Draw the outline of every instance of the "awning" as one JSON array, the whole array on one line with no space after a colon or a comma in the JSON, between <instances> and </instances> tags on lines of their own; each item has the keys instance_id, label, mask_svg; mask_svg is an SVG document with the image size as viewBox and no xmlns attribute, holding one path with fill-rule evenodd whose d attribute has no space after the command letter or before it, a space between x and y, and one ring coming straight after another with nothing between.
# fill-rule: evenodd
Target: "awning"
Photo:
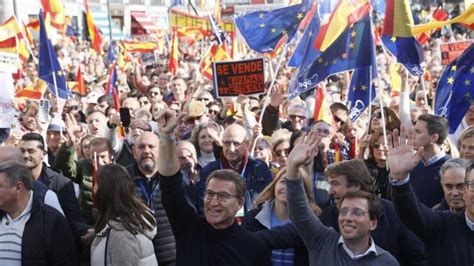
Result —
<instances>
[{"instance_id":1,"label":"awning","mask_svg":"<svg viewBox=\"0 0 474 266\"><path fill-rule=\"evenodd\" d=\"M99 8L92 8L91 11L92 15L94 18L94 22L101 32L104 39L109 39L110 34L109 33L110 31L109 26L109 22L107 13L103 11ZM118 26L113 20L111 24L112 32L112 38L115 40L122 40L125 38L119 26Z\"/></svg>"},{"instance_id":2,"label":"awning","mask_svg":"<svg viewBox=\"0 0 474 266\"><path fill-rule=\"evenodd\" d=\"M132 35L138 35L149 34L153 32L156 28L156 24L153 22L152 18L145 14L145 12L131 12L131 15L133 19L132 22L132 27L131 29Z\"/></svg>"}]
</instances>

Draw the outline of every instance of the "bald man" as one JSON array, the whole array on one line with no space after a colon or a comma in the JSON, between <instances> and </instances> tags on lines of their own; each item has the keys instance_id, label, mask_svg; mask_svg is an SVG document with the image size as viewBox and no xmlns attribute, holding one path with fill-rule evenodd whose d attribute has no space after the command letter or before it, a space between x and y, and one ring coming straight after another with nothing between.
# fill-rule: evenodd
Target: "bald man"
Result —
<instances>
[{"instance_id":1,"label":"bald man","mask_svg":"<svg viewBox=\"0 0 474 266\"><path fill-rule=\"evenodd\" d=\"M237 214L237 218L243 216L252 206L259 193L272 181L272 174L266 164L262 161L249 157L249 153L248 149L249 143L248 137L244 128L237 124L232 124L225 129L223 137L223 151L220 157L215 161L210 163L203 168L200 173L200 179L197 184L198 194L198 209L201 215L203 214L203 200L206 180L210 173L216 170L223 169L231 169L239 173L246 183L246 191L244 208Z\"/></svg>"},{"instance_id":2,"label":"bald man","mask_svg":"<svg viewBox=\"0 0 474 266\"><path fill-rule=\"evenodd\" d=\"M133 179L135 186L136 195L141 198L146 205L151 209L157 222L157 227L158 233L153 240L156 255L159 265L174 265L176 258L176 252L175 239L167 216L162 203L161 199L160 180L160 176L158 172L158 153L159 141L158 136L151 132L143 132L136 138L133 150L134 163L128 166L127 169Z\"/></svg>"}]
</instances>

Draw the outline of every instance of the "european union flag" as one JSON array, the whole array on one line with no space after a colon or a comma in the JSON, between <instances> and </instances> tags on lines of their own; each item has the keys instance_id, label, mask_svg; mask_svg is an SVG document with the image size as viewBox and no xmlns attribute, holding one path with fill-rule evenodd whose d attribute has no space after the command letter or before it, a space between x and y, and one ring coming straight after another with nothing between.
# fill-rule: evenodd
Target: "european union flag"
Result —
<instances>
[{"instance_id":1,"label":"european union flag","mask_svg":"<svg viewBox=\"0 0 474 266\"><path fill-rule=\"evenodd\" d=\"M449 132L450 134L454 133L461 122L470 105L474 103L474 42L459 57L446 67L440 79L436 90L435 109L435 114L442 116L447 116L449 123Z\"/></svg>"},{"instance_id":2,"label":"european union flag","mask_svg":"<svg viewBox=\"0 0 474 266\"><path fill-rule=\"evenodd\" d=\"M348 101L350 102L349 117L353 123L359 117L370 104L376 95L376 90L373 81L376 77L375 61L372 66L357 69L353 71L349 90Z\"/></svg>"},{"instance_id":3,"label":"european union flag","mask_svg":"<svg viewBox=\"0 0 474 266\"><path fill-rule=\"evenodd\" d=\"M369 66L373 63L374 51L373 36L372 36L370 16L367 16L354 23L353 27L346 28L336 40L310 65L305 69L298 73L297 77L290 83L289 90L289 99L316 86L319 82L336 73L358 68Z\"/></svg>"},{"instance_id":4,"label":"european union flag","mask_svg":"<svg viewBox=\"0 0 474 266\"><path fill-rule=\"evenodd\" d=\"M305 16L312 4L312 0L303 0L301 4L294 5L268 11L257 11L241 15L238 15L234 17L237 27L251 49L257 52L262 53L273 52L281 39L286 35L288 36L288 41L290 41L296 32L301 21Z\"/></svg>"},{"instance_id":5,"label":"european union flag","mask_svg":"<svg viewBox=\"0 0 474 266\"><path fill-rule=\"evenodd\" d=\"M303 35L296 48L287 66L297 67L300 69L304 69L317 59L320 53L313 45L319 32L320 28L320 18L317 11L315 11L313 16L309 25L305 30Z\"/></svg>"},{"instance_id":6,"label":"european union flag","mask_svg":"<svg viewBox=\"0 0 474 266\"><path fill-rule=\"evenodd\" d=\"M108 92L107 94L110 95L114 95L114 92L117 92L117 75L116 66L117 65L113 64L110 69L109 79L108 82L107 86Z\"/></svg>"},{"instance_id":7,"label":"european union flag","mask_svg":"<svg viewBox=\"0 0 474 266\"><path fill-rule=\"evenodd\" d=\"M401 63L412 75L423 75L423 70L420 65L423 61L423 48L414 37L404 37L386 36L382 36L382 41L385 46L389 52L397 58L397 62Z\"/></svg>"},{"instance_id":8,"label":"european union flag","mask_svg":"<svg viewBox=\"0 0 474 266\"><path fill-rule=\"evenodd\" d=\"M39 78L43 80L48 84L50 89L53 88L52 93L60 98L69 99L70 93L66 83L65 74L62 70L58 60L57 56L53 47L47 35L46 28L44 22L43 13L40 9L39 17L40 25L39 48L39 68L38 72Z\"/></svg>"},{"instance_id":9,"label":"european union flag","mask_svg":"<svg viewBox=\"0 0 474 266\"><path fill-rule=\"evenodd\" d=\"M109 64L110 64L116 61L118 57L118 54L116 42L115 40L112 40L110 44L107 52L106 63Z\"/></svg>"}]
</instances>

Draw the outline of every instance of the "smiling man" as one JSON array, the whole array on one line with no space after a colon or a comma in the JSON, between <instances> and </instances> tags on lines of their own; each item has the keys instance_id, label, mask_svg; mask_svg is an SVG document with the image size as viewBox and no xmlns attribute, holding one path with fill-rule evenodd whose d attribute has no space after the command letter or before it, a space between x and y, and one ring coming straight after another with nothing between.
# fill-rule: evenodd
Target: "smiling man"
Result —
<instances>
[{"instance_id":1,"label":"smiling man","mask_svg":"<svg viewBox=\"0 0 474 266\"><path fill-rule=\"evenodd\" d=\"M338 216L338 224L341 229L340 234L322 224L319 219L310 208L305 192L299 169L308 161L312 159L318 148L318 135L312 132L293 148L288 158L287 177L287 198L290 218L304 242L308 250L311 265L399 265L395 258L386 251L376 245L370 236L372 231L377 227L379 215L381 211L380 204L372 194L359 190L348 192L341 198L341 210Z\"/></svg>"},{"instance_id":2,"label":"smiling man","mask_svg":"<svg viewBox=\"0 0 474 266\"><path fill-rule=\"evenodd\" d=\"M244 265L248 266L271 265L269 250L257 239L235 222L235 216L238 210L243 207L245 196L245 183L239 174L233 170L218 170L211 173L205 182L204 201L204 212L205 218L200 217L186 200L183 187L178 154L175 141L172 137L172 132L184 115L176 117L174 112L170 110L163 110L159 115L160 137L158 169L162 178L161 186L163 203L176 239L177 253L176 265L204 265L208 266L221 265Z\"/></svg>"}]
</instances>

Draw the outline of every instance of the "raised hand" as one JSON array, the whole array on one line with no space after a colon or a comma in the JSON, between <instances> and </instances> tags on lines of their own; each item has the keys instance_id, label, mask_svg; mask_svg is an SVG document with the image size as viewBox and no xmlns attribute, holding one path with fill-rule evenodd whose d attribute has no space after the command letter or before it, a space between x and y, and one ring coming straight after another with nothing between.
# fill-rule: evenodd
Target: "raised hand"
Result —
<instances>
[{"instance_id":1,"label":"raised hand","mask_svg":"<svg viewBox=\"0 0 474 266\"><path fill-rule=\"evenodd\" d=\"M68 147L72 147L78 140L77 136L79 136L82 132L82 127L78 124L76 120L72 114L66 114L65 117L65 125L67 134L67 139L66 144Z\"/></svg>"},{"instance_id":2,"label":"raised hand","mask_svg":"<svg viewBox=\"0 0 474 266\"><path fill-rule=\"evenodd\" d=\"M186 113L181 113L178 115L173 111L169 109L163 109L158 113L157 117L158 125L160 134L172 134L172 133L182 119L185 117Z\"/></svg>"},{"instance_id":3,"label":"raised hand","mask_svg":"<svg viewBox=\"0 0 474 266\"><path fill-rule=\"evenodd\" d=\"M288 156L287 177L289 179L295 180L299 179L299 168L304 165L310 162L318 151L318 143L320 138L316 132L310 132L309 134L301 136L299 140L294 147Z\"/></svg>"},{"instance_id":4,"label":"raised hand","mask_svg":"<svg viewBox=\"0 0 474 266\"><path fill-rule=\"evenodd\" d=\"M401 128L400 137L397 128L393 132L393 147L389 147L388 151L387 160L387 164L390 170L390 177L395 180L401 180L407 177L409 173L419 162L422 158L423 153L423 149L421 146L416 153L413 147L414 137L414 131L412 127L408 128L402 125Z\"/></svg>"}]
</instances>

